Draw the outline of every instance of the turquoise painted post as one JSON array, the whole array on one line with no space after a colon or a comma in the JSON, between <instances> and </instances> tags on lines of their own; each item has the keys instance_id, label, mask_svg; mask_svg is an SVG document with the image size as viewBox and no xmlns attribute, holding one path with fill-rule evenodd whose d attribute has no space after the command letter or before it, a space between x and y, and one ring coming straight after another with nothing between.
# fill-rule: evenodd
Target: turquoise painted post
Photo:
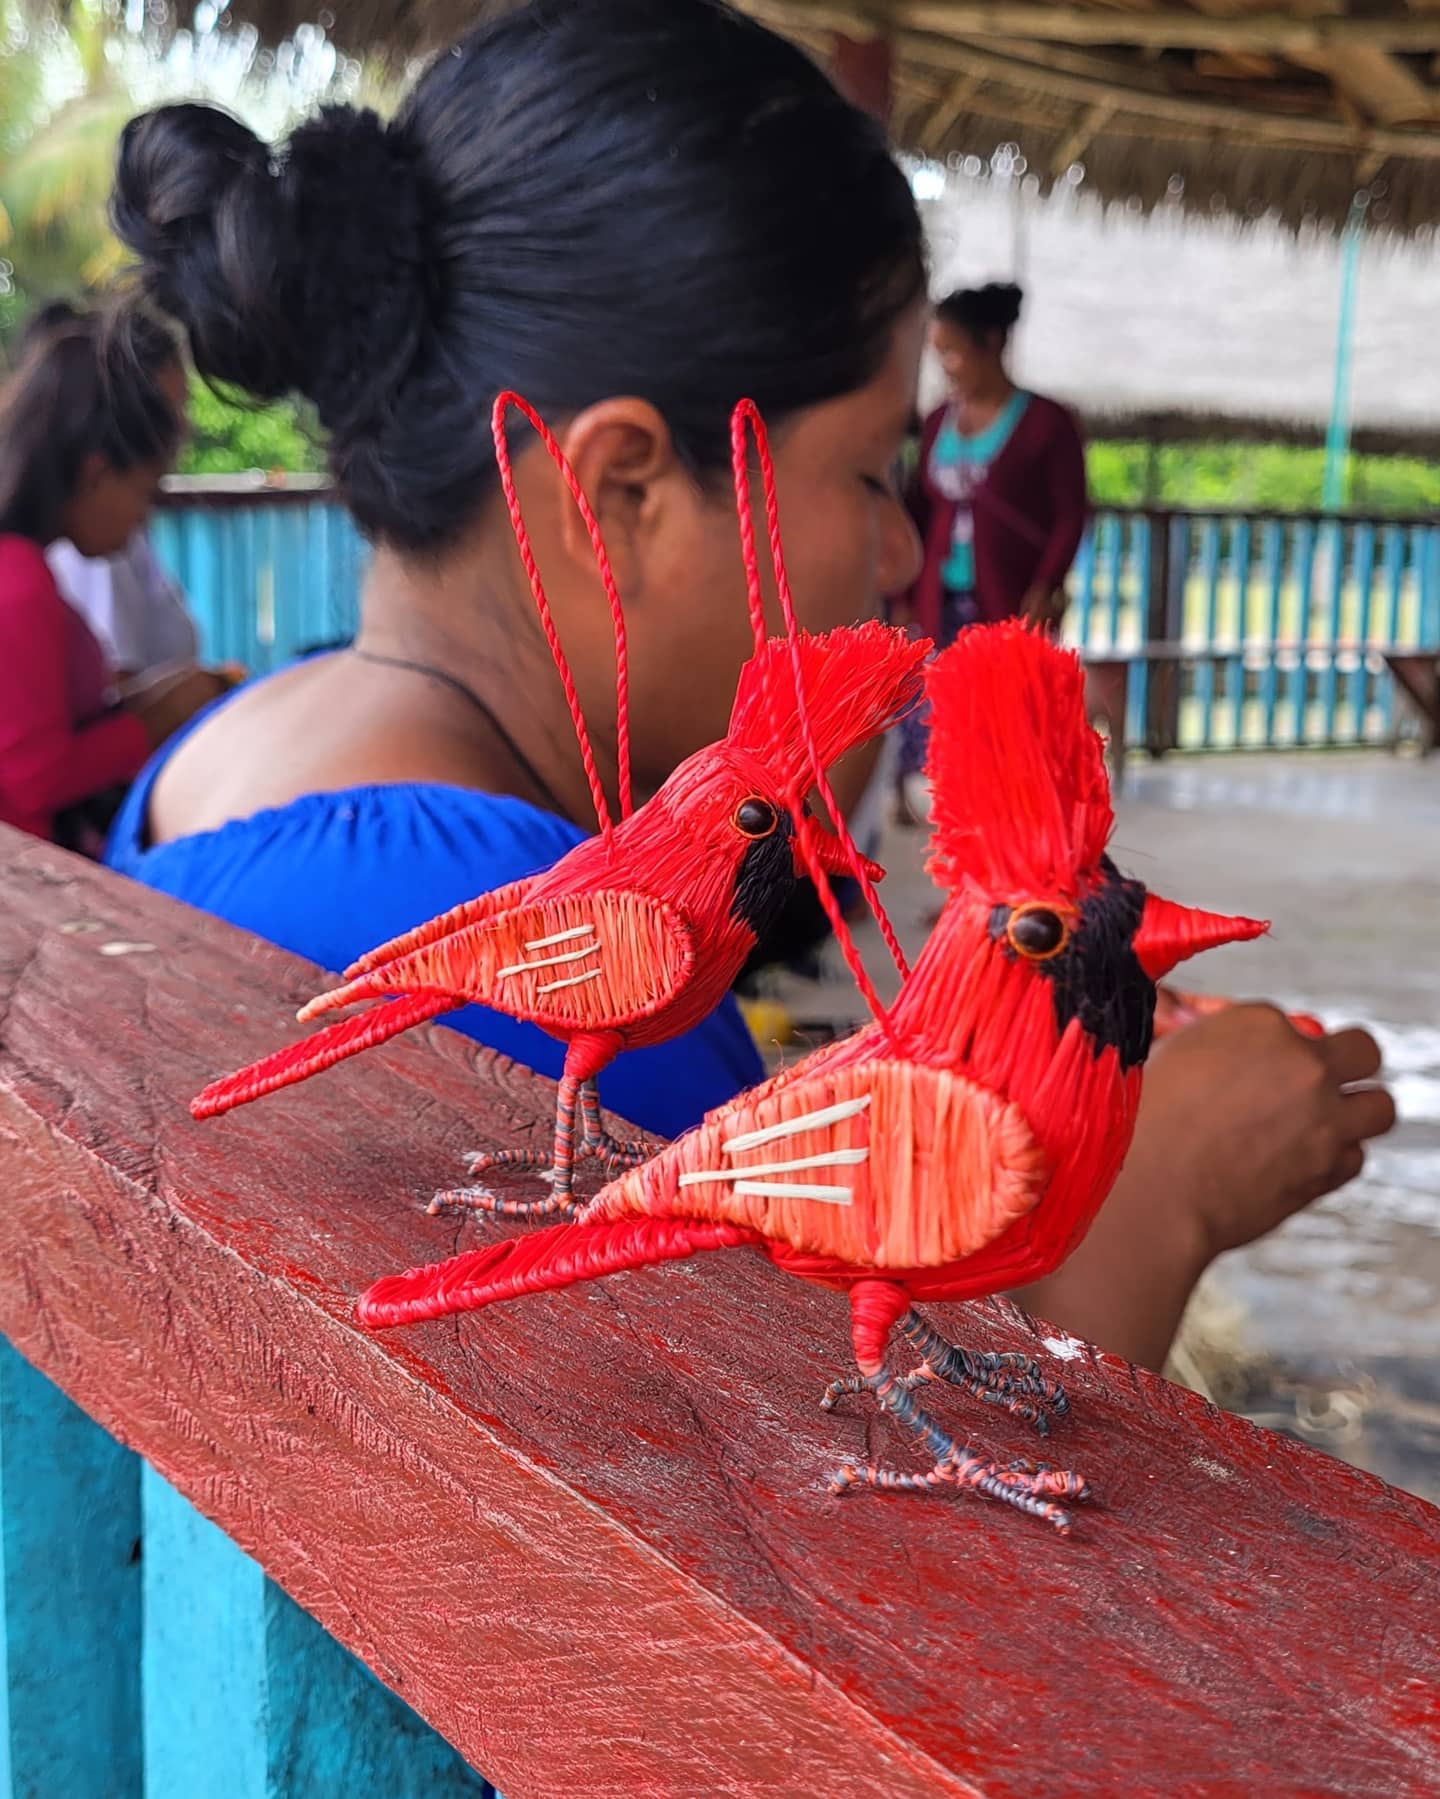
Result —
<instances>
[{"instance_id":1,"label":"turquoise painted post","mask_svg":"<svg viewBox=\"0 0 1440 1799\"><path fill-rule=\"evenodd\" d=\"M1252 548L1250 522L1243 518L1235 521L1232 527L1230 568L1236 594L1233 637L1236 645L1236 654L1225 666L1225 694L1231 705L1233 726L1231 741L1234 747L1240 747L1244 739L1247 676L1245 648L1248 637L1249 582Z\"/></svg>"},{"instance_id":2,"label":"turquoise painted post","mask_svg":"<svg viewBox=\"0 0 1440 1799\"><path fill-rule=\"evenodd\" d=\"M1143 643L1145 636L1145 623L1149 615L1149 596L1152 562L1152 522L1147 516L1135 520L1133 596L1125 638L1126 646ZM1128 718L1126 722L1127 743L1143 743L1146 713L1145 662L1132 660L1128 685Z\"/></svg>"},{"instance_id":3,"label":"turquoise painted post","mask_svg":"<svg viewBox=\"0 0 1440 1799\"><path fill-rule=\"evenodd\" d=\"M1341 285L1331 408L1326 444L1326 458L1323 482L1323 506L1333 512L1345 503L1349 469L1350 390L1359 254L1370 196L1366 191L1353 196L1348 222L1342 238Z\"/></svg>"},{"instance_id":4,"label":"turquoise painted post","mask_svg":"<svg viewBox=\"0 0 1440 1799\"><path fill-rule=\"evenodd\" d=\"M1208 653L1216 647L1219 587L1222 562L1222 525L1218 519L1206 519L1201 526L1200 566L1204 588L1204 618L1203 647ZM1214 738L1215 663L1208 655L1199 664L1196 674L1196 690L1200 705L1200 742L1203 747L1212 747Z\"/></svg>"},{"instance_id":5,"label":"turquoise painted post","mask_svg":"<svg viewBox=\"0 0 1440 1799\"><path fill-rule=\"evenodd\" d=\"M1422 563L1421 588L1418 628L1418 641L1423 647L1432 648L1440 644L1440 532L1433 526L1419 528L1424 547Z\"/></svg>"},{"instance_id":6,"label":"turquoise painted post","mask_svg":"<svg viewBox=\"0 0 1440 1799\"><path fill-rule=\"evenodd\" d=\"M1356 667L1347 685L1347 698L1353 720L1353 739L1359 742L1367 741L1372 735L1368 729L1373 683L1369 665L1369 647L1372 637L1376 536L1375 526L1368 521L1354 526L1355 543L1353 576L1356 596L1354 639L1356 647Z\"/></svg>"},{"instance_id":7,"label":"turquoise painted post","mask_svg":"<svg viewBox=\"0 0 1440 1799\"><path fill-rule=\"evenodd\" d=\"M1335 744L1339 690L1339 658L1343 624L1344 593L1347 557L1347 532L1339 522L1324 527L1329 555L1329 592L1325 630L1325 664L1320 683L1323 741L1327 744Z\"/></svg>"},{"instance_id":8,"label":"turquoise painted post","mask_svg":"<svg viewBox=\"0 0 1440 1799\"><path fill-rule=\"evenodd\" d=\"M1074 577L1075 591L1075 613L1073 626L1076 641L1083 648L1093 648L1091 630L1099 520L1093 517L1087 528L1077 555Z\"/></svg>"},{"instance_id":9,"label":"turquoise painted post","mask_svg":"<svg viewBox=\"0 0 1440 1799\"><path fill-rule=\"evenodd\" d=\"M497 1799L493 1789L415 1714L266 1577L260 1567L147 1466L142 1477L145 1540L143 1661L144 1799L346 1799L351 1793L382 1795L384 1799Z\"/></svg>"},{"instance_id":10,"label":"turquoise painted post","mask_svg":"<svg viewBox=\"0 0 1440 1799\"><path fill-rule=\"evenodd\" d=\"M1308 658L1312 619L1314 567L1317 534L1315 524L1303 520L1297 527L1295 535L1293 571L1298 591L1295 642L1295 665L1288 687L1293 723L1293 744L1300 745L1308 741L1308 695L1309 681Z\"/></svg>"},{"instance_id":11,"label":"turquoise painted post","mask_svg":"<svg viewBox=\"0 0 1440 1799\"><path fill-rule=\"evenodd\" d=\"M0 1338L0 1642L4 1676L0 1691L0 1799L140 1799L141 1781L139 1648L141 1601L139 1463Z\"/></svg>"},{"instance_id":12,"label":"turquoise painted post","mask_svg":"<svg viewBox=\"0 0 1440 1799\"><path fill-rule=\"evenodd\" d=\"M1113 647L1117 641L1119 633L1119 613L1123 583L1129 555L1133 552L1133 521L1116 514L1113 520L1113 551L1108 571L1106 610L1106 630L1108 643Z\"/></svg>"},{"instance_id":13,"label":"turquoise painted post","mask_svg":"<svg viewBox=\"0 0 1440 1799\"><path fill-rule=\"evenodd\" d=\"M1404 578L1406 539L1401 527L1387 526L1383 530L1385 611L1384 642L1393 646L1398 640ZM1382 723L1385 736L1389 739L1394 734L1396 701L1395 682L1387 676L1382 683Z\"/></svg>"},{"instance_id":14,"label":"turquoise painted post","mask_svg":"<svg viewBox=\"0 0 1440 1799\"><path fill-rule=\"evenodd\" d=\"M1272 748L1276 740L1277 708L1280 684L1277 657L1277 646L1280 637L1283 590L1285 575L1286 530L1280 520L1270 520L1265 524L1262 541L1262 568L1267 597L1265 628L1265 664L1261 679L1261 700L1263 720L1263 745Z\"/></svg>"}]
</instances>

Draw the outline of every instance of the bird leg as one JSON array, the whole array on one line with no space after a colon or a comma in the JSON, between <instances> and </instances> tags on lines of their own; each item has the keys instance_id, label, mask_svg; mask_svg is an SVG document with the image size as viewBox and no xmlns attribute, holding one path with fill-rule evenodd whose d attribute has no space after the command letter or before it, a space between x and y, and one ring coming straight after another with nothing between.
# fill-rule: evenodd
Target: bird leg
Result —
<instances>
[{"instance_id":1,"label":"bird leg","mask_svg":"<svg viewBox=\"0 0 1440 1799\"><path fill-rule=\"evenodd\" d=\"M829 1481L831 1494L842 1494L862 1485L889 1491L933 1491L948 1487L977 1492L1044 1520L1063 1533L1071 1528L1071 1516L1056 1500L1085 1501L1090 1495L1086 1482L1077 1474L1019 1460L1003 1468L979 1450L950 1438L916 1402L907 1383L890 1369L884 1355L892 1327L903 1317L913 1317L903 1290L889 1281L859 1281L851 1291L852 1326L859 1376L857 1384L843 1383L845 1390L866 1390L935 1460L927 1474L900 1473L874 1467L842 1466ZM833 1387L825 1396L833 1406Z\"/></svg>"},{"instance_id":2,"label":"bird leg","mask_svg":"<svg viewBox=\"0 0 1440 1799\"><path fill-rule=\"evenodd\" d=\"M901 1317L897 1329L919 1352L923 1360L913 1372L899 1379L907 1392L935 1381L944 1381L968 1391L983 1403L998 1406L1035 1427L1040 1435L1048 1434L1052 1417L1063 1417L1069 1412L1069 1400L1062 1386L1046 1378L1035 1361L1019 1353L973 1353L951 1344L913 1307ZM821 1401L823 1409L830 1410L842 1396L868 1390L864 1377L857 1375L831 1383Z\"/></svg>"},{"instance_id":3,"label":"bird leg","mask_svg":"<svg viewBox=\"0 0 1440 1799\"><path fill-rule=\"evenodd\" d=\"M541 1171L553 1189L544 1199L529 1200L505 1198L480 1185L436 1193L428 1209L433 1214L445 1211L474 1211L512 1218L533 1219L574 1213L579 1207L573 1196L574 1168L579 1160L592 1158L600 1161L608 1175L639 1165L653 1154L652 1148L641 1140L619 1141L604 1129L596 1076L579 1077L567 1072L561 1079L557 1104L555 1139L551 1153L536 1149L468 1152L465 1158L467 1170L474 1175L498 1168L523 1168ZM582 1129L579 1144L574 1143L577 1103Z\"/></svg>"},{"instance_id":4,"label":"bird leg","mask_svg":"<svg viewBox=\"0 0 1440 1799\"><path fill-rule=\"evenodd\" d=\"M581 1155L597 1155L604 1163L608 1174L635 1167L648 1160L655 1153L653 1147L640 1139L619 1140L603 1127L597 1080L591 1077L582 1087L580 1098L583 1128Z\"/></svg>"},{"instance_id":5,"label":"bird leg","mask_svg":"<svg viewBox=\"0 0 1440 1799\"><path fill-rule=\"evenodd\" d=\"M579 1208L572 1192L575 1160L574 1129L578 1099L584 1082L567 1071L559 1083L553 1152L549 1155L537 1150L470 1151L465 1158L470 1173L480 1173L499 1168L528 1168L545 1170L553 1190L546 1198L530 1200L508 1198L480 1185L436 1192L427 1208L432 1215L447 1211L476 1212L510 1218L531 1219L571 1215Z\"/></svg>"}]
</instances>

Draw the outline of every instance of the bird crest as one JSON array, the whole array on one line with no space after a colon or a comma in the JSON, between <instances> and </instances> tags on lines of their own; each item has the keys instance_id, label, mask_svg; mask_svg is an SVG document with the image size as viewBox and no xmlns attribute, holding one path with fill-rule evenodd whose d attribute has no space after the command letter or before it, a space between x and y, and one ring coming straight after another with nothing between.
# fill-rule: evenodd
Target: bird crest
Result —
<instances>
[{"instance_id":1,"label":"bird crest","mask_svg":"<svg viewBox=\"0 0 1440 1799\"><path fill-rule=\"evenodd\" d=\"M951 891L970 881L992 894L1073 894L1097 871L1115 823L1100 740L1087 719L1080 659L1028 625L1014 621L964 633L929 666L926 684L933 719L927 768L932 794L930 874Z\"/></svg>"},{"instance_id":2,"label":"bird crest","mask_svg":"<svg viewBox=\"0 0 1440 1799\"><path fill-rule=\"evenodd\" d=\"M921 697L926 646L875 621L821 634L798 631L791 638L766 640L740 671L726 742L762 761L785 792L804 796L816 777L803 724L807 717L821 774L842 752L888 728ZM801 704L788 704L797 667Z\"/></svg>"}]
</instances>

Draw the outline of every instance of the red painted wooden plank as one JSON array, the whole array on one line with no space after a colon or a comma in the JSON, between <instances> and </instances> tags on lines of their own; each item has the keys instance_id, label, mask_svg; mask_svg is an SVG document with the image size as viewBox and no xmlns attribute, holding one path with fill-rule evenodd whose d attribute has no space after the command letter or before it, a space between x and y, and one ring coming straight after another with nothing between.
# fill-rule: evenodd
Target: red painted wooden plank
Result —
<instances>
[{"instance_id":1,"label":"red painted wooden plank","mask_svg":"<svg viewBox=\"0 0 1440 1799\"><path fill-rule=\"evenodd\" d=\"M1279 1791L1360 1799L1428 1790L1440 1748L1440 1514L1320 1455L1212 1411L1188 1394L1055 1339L1076 1410L1056 1444L1103 1498L1066 1541L1023 1517L969 1500L824 1495L823 1476L837 1460L907 1454L863 1409L827 1418L815 1402L847 1354L844 1304L735 1253L373 1339L351 1323L352 1299L369 1278L468 1239L472 1226L426 1217L421 1205L473 1142L544 1140L553 1090L442 1031L396 1044L217 1124L192 1124L183 1102L211 1073L272 1046L314 972L243 935L13 835L0 845L0 1329L107 1427L140 1450L514 1799L545 1795L1013 1795ZM955 1334L969 1346L1034 1346L1026 1322L1000 1307L955 1311ZM1022 1425L969 1410L977 1439L1005 1453L1031 1449Z\"/></svg>"}]
</instances>

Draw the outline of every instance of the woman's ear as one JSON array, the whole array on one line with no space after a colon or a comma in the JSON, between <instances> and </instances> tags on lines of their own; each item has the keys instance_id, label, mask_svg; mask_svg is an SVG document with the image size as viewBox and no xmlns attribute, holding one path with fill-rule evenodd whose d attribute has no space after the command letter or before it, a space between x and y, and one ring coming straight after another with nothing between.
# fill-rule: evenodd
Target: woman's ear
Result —
<instances>
[{"instance_id":1,"label":"woman's ear","mask_svg":"<svg viewBox=\"0 0 1440 1799\"><path fill-rule=\"evenodd\" d=\"M597 520L617 579L628 601L644 590L647 552L677 521L672 516L678 507L694 504L693 485L677 455L668 426L656 407L638 398L607 399L576 414L559 438ZM580 511L565 494L560 539L566 555L593 572L595 565L594 549Z\"/></svg>"}]
</instances>

